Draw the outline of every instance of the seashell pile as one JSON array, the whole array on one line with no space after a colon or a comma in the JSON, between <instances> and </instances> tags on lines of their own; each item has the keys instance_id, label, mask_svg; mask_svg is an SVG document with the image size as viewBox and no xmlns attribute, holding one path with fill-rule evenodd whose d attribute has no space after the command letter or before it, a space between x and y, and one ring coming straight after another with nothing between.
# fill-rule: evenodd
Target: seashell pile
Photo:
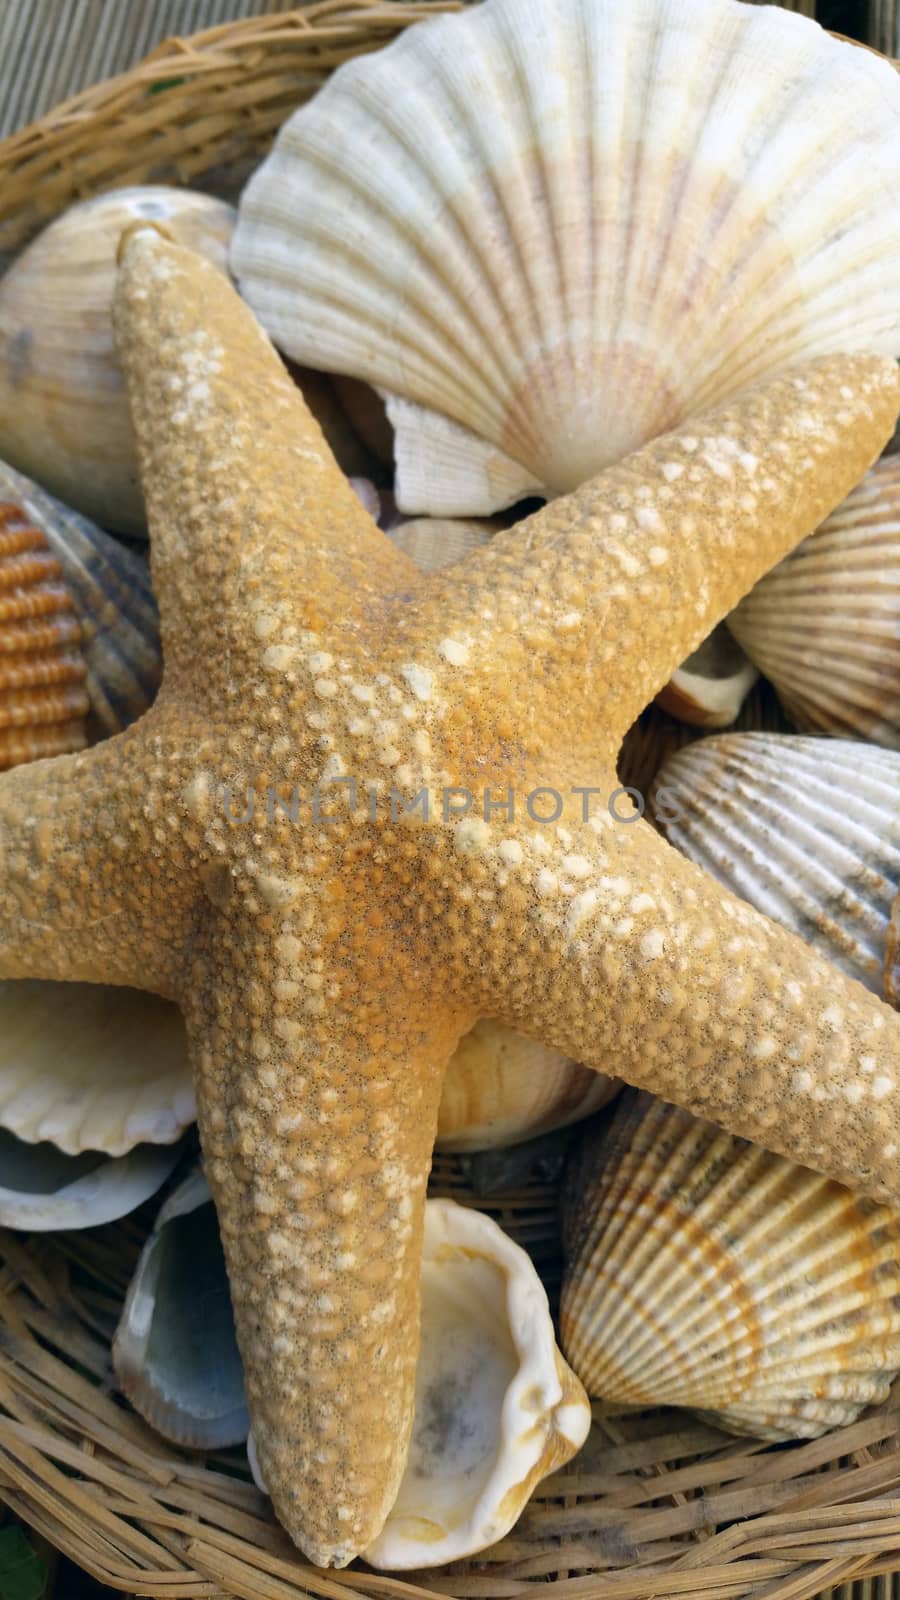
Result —
<instances>
[{"instance_id":1,"label":"seashell pile","mask_svg":"<svg viewBox=\"0 0 900 1600\"><path fill-rule=\"evenodd\" d=\"M605 1127L592 1126L578 1154L567 1202L567 1261L560 1316L563 1351L591 1395L632 1405L674 1405L699 1409L733 1432L774 1440L810 1437L855 1420L864 1406L884 1400L900 1367L900 1212L856 1197L839 1185L648 1096L626 1091Z\"/></svg>"},{"instance_id":2,"label":"seashell pile","mask_svg":"<svg viewBox=\"0 0 900 1600\"><path fill-rule=\"evenodd\" d=\"M698 414L818 355L864 351L900 356L900 118L894 69L785 11L720 0L491 0L411 27L387 48L344 65L284 126L233 210L208 195L154 186L116 191L75 206L32 241L0 285L0 769L80 750L124 730L152 708L162 676L162 644L148 560L120 537L146 534L135 441L111 320L117 244L129 223L151 219L227 271L278 347L359 501L423 573L463 563L526 513L525 499L563 496L649 440L687 422L686 458L660 468L692 481ZM475 1554L509 1532L537 1483L575 1455L590 1429L589 1395L617 1404L690 1406L734 1432L772 1441L813 1437L882 1400L900 1369L900 1214L647 1095L621 1090L614 1060L598 1071L484 1016L463 1035L446 1069L436 1143L467 1156L566 1128L560 1348L533 1263L486 1215L442 1200L426 1202L414 1429L397 1500L364 1559L380 1569L426 1568ZM900 1010L900 454L885 455L813 535L761 581L686 660L624 738L618 774L671 846ZM0 1225L34 1231L92 1226L127 1215L175 1175L197 1113L183 1023L173 1004L136 991L69 983L0 982ZM179 1447L206 1450L245 1443L260 1490L219 1225L200 1166L168 1191L131 1281L111 1351L118 1387L148 1423ZM351 1191L310 1204L301 1226L323 1228L356 1199ZM737 444L724 435L709 447L712 469L733 490ZM706 630L709 577L697 564L689 599ZM620 593L644 570L622 541ZM573 855L572 896L592 863ZM384 545L404 587L417 576ZM635 526L643 536L659 515L643 506ZM761 461L738 456L749 484Z\"/></svg>"}]
</instances>

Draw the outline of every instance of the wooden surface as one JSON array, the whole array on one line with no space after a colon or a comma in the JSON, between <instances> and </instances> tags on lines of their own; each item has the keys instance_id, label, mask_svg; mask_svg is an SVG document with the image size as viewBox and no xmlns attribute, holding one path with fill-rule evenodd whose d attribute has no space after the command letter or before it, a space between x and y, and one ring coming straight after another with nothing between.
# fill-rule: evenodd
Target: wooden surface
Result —
<instances>
[{"instance_id":1,"label":"wooden surface","mask_svg":"<svg viewBox=\"0 0 900 1600\"><path fill-rule=\"evenodd\" d=\"M89 84L126 70L168 36L184 36L234 19L288 11L299 0L0 0L0 137L23 126ZM867 37L881 48L896 53L896 15L898 0L781 0L790 9L819 18L828 26L858 38Z\"/></svg>"}]
</instances>

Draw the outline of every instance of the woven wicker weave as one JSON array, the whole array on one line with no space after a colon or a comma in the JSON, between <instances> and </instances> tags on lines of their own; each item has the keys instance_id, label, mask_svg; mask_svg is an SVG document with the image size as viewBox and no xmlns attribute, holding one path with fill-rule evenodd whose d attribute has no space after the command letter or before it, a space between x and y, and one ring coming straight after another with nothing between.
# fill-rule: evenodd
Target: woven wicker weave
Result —
<instances>
[{"instance_id":1,"label":"woven wicker weave","mask_svg":"<svg viewBox=\"0 0 900 1600\"><path fill-rule=\"evenodd\" d=\"M0 1234L0 1495L13 1512L102 1581L125 1592L167 1600L295 1600L309 1595L328 1600L435 1600L439 1596L492 1600L536 1595L553 1579L553 1600L746 1600L805 1600L834 1585L850 1600L894 1592L874 1580L900 1567L900 1394L853 1426L811 1443L776 1449L727 1437L684 1413L620 1413L597 1406L589 1445L568 1470L543 1484L513 1534L476 1561L402 1581L360 1568L335 1574L310 1569L279 1531L236 1453L201 1459L168 1446L137 1420L113 1390L108 1344L128 1278L152 1218L151 1209L111 1228L32 1240ZM12 251L72 200L127 182L163 179L234 191L282 121L340 61L383 44L425 12L455 8L452 0L323 0L299 13L252 19L165 45L127 74L91 89L0 145L0 250ZM486 1208L532 1252L553 1294L559 1271L555 1189L547 1184L494 1196ZM459 1162L438 1160L433 1190L473 1202L471 1184Z\"/></svg>"}]
</instances>

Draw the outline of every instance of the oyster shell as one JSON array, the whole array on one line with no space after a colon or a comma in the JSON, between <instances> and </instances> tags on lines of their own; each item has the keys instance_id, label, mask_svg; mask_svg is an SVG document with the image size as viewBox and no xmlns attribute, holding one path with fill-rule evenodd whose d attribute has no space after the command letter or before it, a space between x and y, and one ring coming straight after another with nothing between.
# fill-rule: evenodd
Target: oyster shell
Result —
<instances>
[{"instance_id":1,"label":"oyster shell","mask_svg":"<svg viewBox=\"0 0 900 1600\"><path fill-rule=\"evenodd\" d=\"M395 434L399 507L442 516L486 515L527 495L564 493L684 419L818 353L866 348L894 355L899 347L900 198L894 178L900 159L900 84L890 63L829 36L812 21L777 8L706 0L491 0L417 25L383 50L343 65L316 96L290 118L242 195L230 259L242 291L278 345L303 362L363 378L384 393Z\"/></svg>"},{"instance_id":2,"label":"oyster shell","mask_svg":"<svg viewBox=\"0 0 900 1600\"><path fill-rule=\"evenodd\" d=\"M687 1406L702 1411L733 1432L769 1439L809 1438L854 1421L865 1406L885 1399L900 1365L900 1212L856 1197L848 1189L645 1095L626 1091L605 1127L588 1131L574 1170L560 1324L563 1349L590 1393L616 1403Z\"/></svg>"},{"instance_id":3,"label":"oyster shell","mask_svg":"<svg viewBox=\"0 0 900 1600\"><path fill-rule=\"evenodd\" d=\"M82 749L87 741L85 719L89 703L85 686L86 666L81 650L82 632L60 564L40 530L32 526L19 505L3 501L0 480L0 770L42 757Z\"/></svg>"},{"instance_id":4,"label":"oyster shell","mask_svg":"<svg viewBox=\"0 0 900 1600\"><path fill-rule=\"evenodd\" d=\"M107 736L120 731L144 712L153 701L161 678L162 662L157 610L146 560L81 515L69 509L22 474L0 460L0 498L17 502L29 522L41 533L55 558L80 627L80 652L83 659L83 677L95 734Z\"/></svg>"},{"instance_id":5,"label":"oyster shell","mask_svg":"<svg viewBox=\"0 0 900 1600\"><path fill-rule=\"evenodd\" d=\"M750 657L775 686L791 720L800 730L855 736L900 750L900 456L884 456L836 511L796 551L759 582L728 619L728 626Z\"/></svg>"},{"instance_id":6,"label":"oyster shell","mask_svg":"<svg viewBox=\"0 0 900 1600\"><path fill-rule=\"evenodd\" d=\"M118 240L127 224L144 217L163 223L179 241L204 253L224 270L235 212L225 203L188 190L153 186L119 189L74 206L38 235L0 281L0 455L103 526L142 535L145 522L129 408L115 352L111 312Z\"/></svg>"},{"instance_id":7,"label":"oyster shell","mask_svg":"<svg viewBox=\"0 0 900 1600\"><path fill-rule=\"evenodd\" d=\"M246 1439L249 1423L224 1258L215 1211L203 1173L197 1167L166 1200L141 1255L125 1301L112 1346L113 1365L122 1390L145 1420L164 1436L182 1445L209 1450L239 1443Z\"/></svg>"},{"instance_id":8,"label":"oyster shell","mask_svg":"<svg viewBox=\"0 0 900 1600\"><path fill-rule=\"evenodd\" d=\"M68 1156L51 1143L29 1144L0 1128L0 1226L36 1232L51 1230L76 1230L121 1219L155 1193L175 1167L181 1152L177 1146L141 1145L114 1159L93 1151Z\"/></svg>"},{"instance_id":9,"label":"oyster shell","mask_svg":"<svg viewBox=\"0 0 900 1600\"><path fill-rule=\"evenodd\" d=\"M0 983L0 1126L28 1143L51 1142L69 1157L90 1150L121 1157L140 1144L172 1144L196 1116L183 1022L175 1005L137 991L86 984L9 980Z\"/></svg>"},{"instance_id":10,"label":"oyster shell","mask_svg":"<svg viewBox=\"0 0 900 1600\"><path fill-rule=\"evenodd\" d=\"M889 928L900 881L900 754L851 741L751 733L722 735L700 740L669 758L658 776L657 793L665 788L666 806L658 820L670 842L757 909L799 934L842 969L877 993L886 993Z\"/></svg>"},{"instance_id":11,"label":"oyster shell","mask_svg":"<svg viewBox=\"0 0 900 1600\"><path fill-rule=\"evenodd\" d=\"M571 1458L586 1440L591 1412L583 1391L557 1350L545 1292L529 1258L488 1216L444 1199L426 1202L422 1279L422 1335L416 1385L415 1418L406 1471L383 1531L364 1553L369 1564L389 1571L435 1566L473 1554L500 1539L513 1526L536 1484ZM247 1445L254 1477L264 1492L251 1439Z\"/></svg>"},{"instance_id":12,"label":"oyster shell","mask_svg":"<svg viewBox=\"0 0 900 1600\"><path fill-rule=\"evenodd\" d=\"M474 1151L507 1146L580 1120L606 1104L619 1091L619 1081L579 1065L561 1053L530 1040L499 1023L483 1018L463 1037L447 1069L439 1107L437 1142L441 1148L459 1151Z\"/></svg>"}]
</instances>

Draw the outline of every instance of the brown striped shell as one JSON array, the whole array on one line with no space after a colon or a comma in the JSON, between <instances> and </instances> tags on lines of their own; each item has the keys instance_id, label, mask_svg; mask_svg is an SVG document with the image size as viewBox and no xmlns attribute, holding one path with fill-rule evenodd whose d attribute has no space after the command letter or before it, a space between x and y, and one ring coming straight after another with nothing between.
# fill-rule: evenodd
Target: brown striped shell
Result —
<instances>
[{"instance_id":1,"label":"brown striped shell","mask_svg":"<svg viewBox=\"0 0 900 1600\"><path fill-rule=\"evenodd\" d=\"M157 610L148 566L142 554L130 549L0 459L0 500L16 501L47 544L58 563L81 626L81 648L86 670L85 686L90 703L89 738L113 735L141 716L154 699L161 678L162 662Z\"/></svg>"},{"instance_id":2,"label":"brown striped shell","mask_svg":"<svg viewBox=\"0 0 900 1600\"><path fill-rule=\"evenodd\" d=\"M812 1437L855 1420L865 1406L884 1400L900 1365L900 1210L858 1198L844 1187L647 1095L627 1091L605 1125L589 1128L569 1175L566 1256L560 1323L563 1352L591 1395L619 1404L684 1406L703 1411L734 1433L773 1439Z\"/></svg>"},{"instance_id":3,"label":"brown striped shell","mask_svg":"<svg viewBox=\"0 0 900 1600\"><path fill-rule=\"evenodd\" d=\"M63 580L62 567L41 531L32 525L18 505L0 501L0 768L5 769L27 761L82 749L87 742L85 719L90 704L86 688L86 667L81 648L82 632L72 596Z\"/></svg>"}]
</instances>

